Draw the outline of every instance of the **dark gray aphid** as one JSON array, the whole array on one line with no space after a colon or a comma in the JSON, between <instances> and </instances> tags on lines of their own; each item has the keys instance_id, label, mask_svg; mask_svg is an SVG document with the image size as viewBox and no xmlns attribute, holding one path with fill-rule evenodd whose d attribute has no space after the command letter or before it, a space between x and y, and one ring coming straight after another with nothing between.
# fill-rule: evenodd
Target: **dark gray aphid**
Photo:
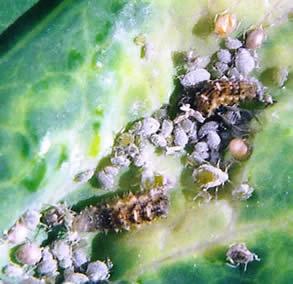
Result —
<instances>
[{"instance_id":1,"label":"dark gray aphid","mask_svg":"<svg viewBox=\"0 0 293 284\"><path fill-rule=\"evenodd\" d=\"M199 139L200 138L202 138L206 136L209 132L213 131L217 131L219 127L219 123L215 121L209 121L202 125L198 132Z\"/></svg>"},{"instance_id":2,"label":"dark gray aphid","mask_svg":"<svg viewBox=\"0 0 293 284\"><path fill-rule=\"evenodd\" d=\"M244 271L246 271L248 263L254 261L254 260L259 261L260 261L260 258L254 253L250 252L244 243L238 243L236 244L232 244L226 254L227 259L233 267L236 267L240 265L240 264L244 264Z\"/></svg>"}]
</instances>

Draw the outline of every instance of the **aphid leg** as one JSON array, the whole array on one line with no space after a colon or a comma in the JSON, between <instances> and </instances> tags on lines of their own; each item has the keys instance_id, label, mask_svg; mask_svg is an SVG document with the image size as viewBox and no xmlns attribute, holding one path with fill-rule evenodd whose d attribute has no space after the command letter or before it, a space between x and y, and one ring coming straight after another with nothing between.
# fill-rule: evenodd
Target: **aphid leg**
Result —
<instances>
[{"instance_id":1,"label":"aphid leg","mask_svg":"<svg viewBox=\"0 0 293 284\"><path fill-rule=\"evenodd\" d=\"M240 264L238 263L236 264L226 263L226 265L232 268L236 268L239 267Z\"/></svg>"},{"instance_id":2,"label":"aphid leg","mask_svg":"<svg viewBox=\"0 0 293 284\"><path fill-rule=\"evenodd\" d=\"M204 203L209 203L212 198L211 194L207 191L200 191L200 192L196 194L197 195L193 198L193 202L194 201L199 198L202 198ZM199 200L199 206L201 206L201 202Z\"/></svg>"}]
</instances>

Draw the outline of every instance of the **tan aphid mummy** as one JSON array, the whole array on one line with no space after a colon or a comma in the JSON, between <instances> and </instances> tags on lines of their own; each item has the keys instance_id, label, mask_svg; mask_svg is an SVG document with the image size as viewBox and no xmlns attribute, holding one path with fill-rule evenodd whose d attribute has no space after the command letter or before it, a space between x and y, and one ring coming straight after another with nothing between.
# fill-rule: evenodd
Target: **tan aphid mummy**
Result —
<instances>
[{"instance_id":1,"label":"tan aphid mummy","mask_svg":"<svg viewBox=\"0 0 293 284\"><path fill-rule=\"evenodd\" d=\"M246 141L240 138L235 138L231 140L228 146L229 151L234 158L238 160L243 160L247 159L250 153L250 148L246 142Z\"/></svg>"},{"instance_id":2,"label":"tan aphid mummy","mask_svg":"<svg viewBox=\"0 0 293 284\"><path fill-rule=\"evenodd\" d=\"M230 13L227 13L227 12L220 15L217 15L215 19L215 26L214 30L217 35L224 38L228 36L236 29L237 25L237 19L235 15Z\"/></svg>"},{"instance_id":3,"label":"tan aphid mummy","mask_svg":"<svg viewBox=\"0 0 293 284\"><path fill-rule=\"evenodd\" d=\"M255 49L260 48L262 44L265 39L266 35L264 29L261 27L254 29L248 32L246 37L245 44L247 48L251 49Z\"/></svg>"}]
</instances>

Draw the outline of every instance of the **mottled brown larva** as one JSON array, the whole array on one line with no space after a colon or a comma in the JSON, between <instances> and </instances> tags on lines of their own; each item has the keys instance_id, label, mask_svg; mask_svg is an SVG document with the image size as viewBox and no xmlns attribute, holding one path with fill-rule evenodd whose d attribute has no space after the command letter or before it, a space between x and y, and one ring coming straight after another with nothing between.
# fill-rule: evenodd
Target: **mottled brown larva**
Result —
<instances>
[{"instance_id":1,"label":"mottled brown larva","mask_svg":"<svg viewBox=\"0 0 293 284\"><path fill-rule=\"evenodd\" d=\"M207 81L203 88L204 89L194 96L194 106L196 110L200 111L203 115L207 116L211 116L214 112L217 109L221 106L229 106L233 105L238 104L242 101L251 100L255 98L257 94L257 90L255 84L250 82L246 80L240 80L238 81L234 80L230 81L222 79L219 80Z\"/></svg>"},{"instance_id":2,"label":"mottled brown larva","mask_svg":"<svg viewBox=\"0 0 293 284\"><path fill-rule=\"evenodd\" d=\"M109 203L104 203L95 207L94 206L84 209L75 219L73 226L76 230L80 230L84 232L89 231L113 231L128 230L134 227L142 224L151 222L157 218L166 216L168 212L169 202L168 196L164 188L155 188L145 192L140 192L136 194L131 193L119 199L114 200Z\"/></svg>"}]
</instances>

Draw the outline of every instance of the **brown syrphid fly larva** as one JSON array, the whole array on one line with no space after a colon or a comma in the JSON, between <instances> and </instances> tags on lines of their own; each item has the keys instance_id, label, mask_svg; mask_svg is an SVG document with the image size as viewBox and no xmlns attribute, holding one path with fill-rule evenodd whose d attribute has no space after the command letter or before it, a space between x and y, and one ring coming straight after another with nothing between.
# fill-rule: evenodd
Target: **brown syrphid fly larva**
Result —
<instances>
[{"instance_id":1,"label":"brown syrphid fly larva","mask_svg":"<svg viewBox=\"0 0 293 284\"><path fill-rule=\"evenodd\" d=\"M219 107L224 106L230 106L239 104L242 101L248 101L253 99L257 96L257 92L256 85L246 80L230 80L218 79L220 80L207 81L203 86L202 90L195 94L194 99L194 106L196 110L200 111L203 115L207 116L211 116Z\"/></svg>"},{"instance_id":2,"label":"brown syrphid fly larva","mask_svg":"<svg viewBox=\"0 0 293 284\"><path fill-rule=\"evenodd\" d=\"M121 198L116 199L108 203L104 203L99 205L86 208L76 217L73 226L76 231L113 231L127 230L145 223L149 223L160 217L164 217L168 214L169 198L164 188L154 188L146 192L140 192L135 194L131 193Z\"/></svg>"}]
</instances>

